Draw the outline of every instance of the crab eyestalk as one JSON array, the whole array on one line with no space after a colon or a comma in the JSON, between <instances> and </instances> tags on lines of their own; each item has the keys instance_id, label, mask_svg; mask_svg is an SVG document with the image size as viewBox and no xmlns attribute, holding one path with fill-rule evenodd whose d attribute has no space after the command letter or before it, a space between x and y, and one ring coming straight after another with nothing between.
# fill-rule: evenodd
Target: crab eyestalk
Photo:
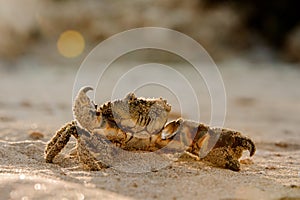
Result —
<instances>
[{"instance_id":1,"label":"crab eyestalk","mask_svg":"<svg viewBox=\"0 0 300 200\"><path fill-rule=\"evenodd\" d=\"M93 103L91 101L87 95L86 93L89 91L93 90L93 88L88 86L87 86L80 89L75 99L73 107L73 114L75 118L76 121L84 128L89 131L91 131L100 126L100 125L102 121L102 113L96 109L96 105Z\"/></svg>"}]
</instances>

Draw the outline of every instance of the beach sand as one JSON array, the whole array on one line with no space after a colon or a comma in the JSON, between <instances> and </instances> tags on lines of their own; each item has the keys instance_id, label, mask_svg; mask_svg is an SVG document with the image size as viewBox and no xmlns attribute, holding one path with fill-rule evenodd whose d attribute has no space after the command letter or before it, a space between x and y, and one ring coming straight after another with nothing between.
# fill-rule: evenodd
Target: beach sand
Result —
<instances>
[{"instance_id":1,"label":"beach sand","mask_svg":"<svg viewBox=\"0 0 300 200\"><path fill-rule=\"evenodd\" d=\"M95 172L82 170L76 160L70 158L69 152L75 144L75 139L71 140L65 150L55 158L54 164L45 163L43 153L45 146L57 129L73 118L71 109L73 85L78 67L64 67L57 64L41 63L26 59L13 64L2 63L0 78L0 191L1 199L131 199L283 199L300 199L300 100L300 68L282 63L255 63L244 60L233 60L219 64L219 68L223 78L227 97L227 114L224 126L238 130L253 139L257 147L257 153L250 159L246 153L242 159L242 168L240 172L236 172L211 166L206 163L192 160L185 160L174 162L164 168L144 173L130 173L110 168ZM203 122L209 123L209 103L204 101L200 103ZM187 113L182 113L183 117L189 117Z\"/></svg>"}]
</instances>

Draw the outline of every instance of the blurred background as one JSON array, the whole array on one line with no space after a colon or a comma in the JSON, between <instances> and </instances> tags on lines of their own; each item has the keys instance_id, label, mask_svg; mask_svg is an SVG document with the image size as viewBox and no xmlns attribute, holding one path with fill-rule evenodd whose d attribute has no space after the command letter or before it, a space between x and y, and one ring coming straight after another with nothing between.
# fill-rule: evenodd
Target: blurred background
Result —
<instances>
[{"instance_id":1,"label":"blurred background","mask_svg":"<svg viewBox=\"0 0 300 200\"><path fill-rule=\"evenodd\" d=\"M241 1L233 0L187 0L183 1L177 0L147 0L143 1L135 0L128 1L94 0L85 1L81 0L46 0L42 1L34 0L0 0L0 28L1 32L0 43L0 57L2 61L14 62L23 56L31 54L47 54L41 59L63 60L63 62L73 62L77 59L82 60L90 50L103 40L119 32L138 27L151 26L165 27L179 31L186 34L199 42L215 60L220 61L234 57L248 57L253 60L282 60L290 62L300 62L300 26L297 2L293 0L277 0L271 1L245 0Z\"/></svg>"}]
</instances>

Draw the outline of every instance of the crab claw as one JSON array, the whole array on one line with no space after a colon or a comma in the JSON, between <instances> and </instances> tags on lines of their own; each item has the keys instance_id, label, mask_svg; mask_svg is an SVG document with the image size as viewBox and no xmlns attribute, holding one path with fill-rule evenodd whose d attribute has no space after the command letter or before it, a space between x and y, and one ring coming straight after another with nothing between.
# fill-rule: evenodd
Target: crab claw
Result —
<instances>
[{"instance_id":1,"label":"crab claw","mask_svg":"<svg viewBox=\"0 0 300 200\"><path fill-rule=\"evenodd\" d=\"M250 156L253 156L256 150L256 149L255 145L252 140L246 137L236 137L235 140L235 144L232 146L237 147L242 147L244 150L248 150L250 154Z\"/></svg>"},{"instance_id":2,"label":"crab claw","mask_svg":"<svg viewBox=\"0 0 300 200\"><path fill-rule=\"evenodd\" d=\"M210 162L218 166L230 169L234 171L239 171L240 169L240 165L239 160L241 157L244 150L248 150L250 152L250 156L253 156L256 150L255 145L252 140L242 135L241 133L234 131L226 129L213 129L214 132L221 132L220 136L217 142L214 147L208 154L204 159L205 160Z\"/></svg>"},{"instance_id":3,"label":"crab claw","mask_svg":"<svg viewBox=\"0 0 300 200\"><path fill-rule=\"evenodd\" d=\"M241 135L241 133L234 131L223 129L222 128L222 133L215 147L230 147L234 149L240 149L241 151L246 150L248 150L250 154L250 156L253 156L256 150L255 145L252 140L246 137Z\"/></svg>"},{"instance_id":4,"label":"crab claw","mask_svg":"<svg viewBox=\"0 0 300 200\"><path fill-rule=\"evenodd\" d=\"M81 126L89 131L91 131L100 126L102 118L100 113L97 112L96 107L91 101L87 95L85 94L89 91L94 89L93 88L88 86L87 86L80 89L75 99L73 106L73 114L75 118L75 119Z\"/></svg>"}]
</instances>

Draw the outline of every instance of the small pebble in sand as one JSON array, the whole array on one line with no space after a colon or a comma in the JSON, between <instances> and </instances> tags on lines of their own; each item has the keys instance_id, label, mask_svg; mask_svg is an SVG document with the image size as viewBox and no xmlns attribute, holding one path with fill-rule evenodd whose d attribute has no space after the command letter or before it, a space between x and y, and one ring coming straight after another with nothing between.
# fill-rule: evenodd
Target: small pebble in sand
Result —
<instances>
[{"instance_id":1,"label":"small pebble in sand","mask_svg":"<svg viewBox=\"0 0 300 200\"><path fill-rule=\"evenodd\" d=\"M27 108L32 107L32 105L30 101L26 100L22 100L20 103L21 108L22 107L26 107Z\"/></svg>"},{"instance_id":2,"label":"small pebble in sand","mask_svg":"<svg viewBox=\"0 0 300 200\"><path fill-rule=\"evenodd\" d=\"M276 167L272 166L268 166L266 167L265 168L265 169L272 170L278 169Z\"/></svg>"},{"instance_id":3,"label":"small pebble in sand","mask_svg":"<svg viewBox=\"0 0 300 200\"><path fill-rule=\"evenodd\" d=\"M288 144L283 142L279 142L275 143L275 146L283 148L287 148L288 146Z\"/></svg>"},{"instance_id":4,"label":"small pebble in sand","mask_svg":"<svg viewBox=\"0 0 300 200\"><path fill-rule=\"evenodd\" d=\"M249 106L253 106L255 103L256 99L255 99L251 97L241 97L237 98L235 102L236 102L237 105L241 106L245 106L245 107Z\"/></svg>"},{"instance_id":5,"label":"small pebble in sand","mask_svg":"<svg viewBox=\"0 0 300 200\"><path fill-rule=\"evenodd\" d=\"M158 169L154 168L151 168L151 172L158 172Z\"/></svg>"},{"instance_id":6,"label":"small pebble in sand","mask_svg":"<svg viewBox=\"0 0 300 200\"><path fill-rule=\"evenodd\" d=\"M29 137L34 140L38 140L43 138L44 136L45 135L41 132L37 131L33 131L29 132Z\"/></svg>"},{"instance_id":7,"label":"small pebble in sand","mask_svg":"<svg viewBox=\"0 0 300 200\"><path fill-rule=\"evenodd\" d=\"M14 117L6 116L0 116L0 121L3 122L10 122L15 121L15 118Z\"/></svg>"},{"instance_id":8,"label":"small pebble in sand","mask_svg":"<svg viewBox=\"0 0 300 200\"><path fill-rule=\"evenodd\" d=\"M137 183L133 183L132 186L133 187L137 188L138 187Z\"/></svg>"}]
</instances>

